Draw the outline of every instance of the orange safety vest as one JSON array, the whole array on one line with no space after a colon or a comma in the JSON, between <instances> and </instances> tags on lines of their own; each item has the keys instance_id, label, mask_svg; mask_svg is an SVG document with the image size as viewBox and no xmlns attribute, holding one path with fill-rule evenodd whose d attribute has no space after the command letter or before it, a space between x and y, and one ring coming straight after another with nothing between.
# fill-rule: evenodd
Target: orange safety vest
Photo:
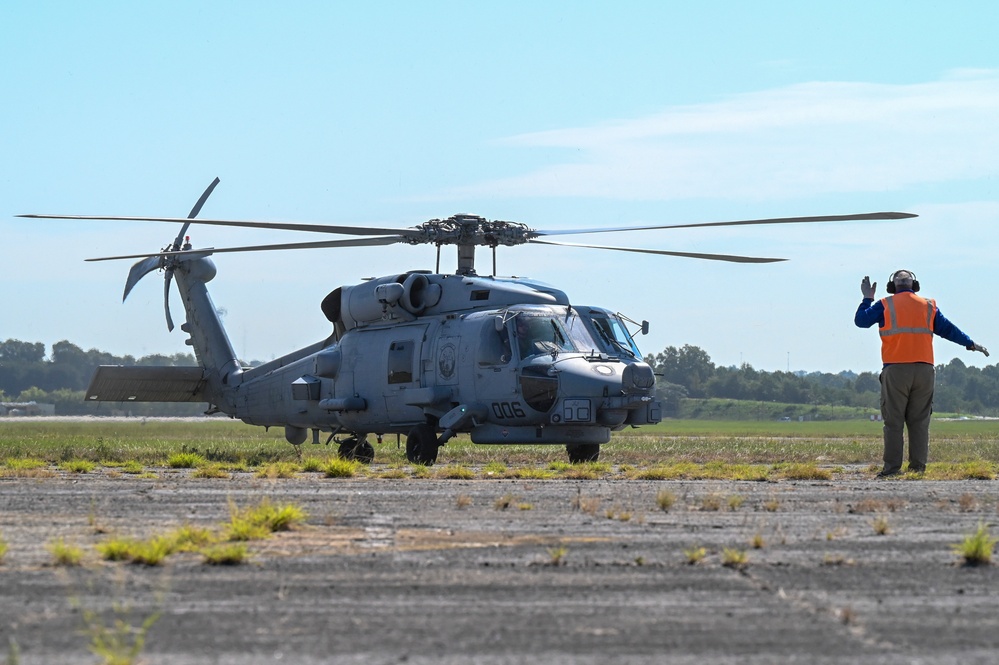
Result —
<instances>
[{"instance_id":1,"label":"orange safety vest","mask_svg":"<svg viewBox=\"0 0 999 665\"><path fill-rule=\"evenodd\" d=\"M884 310L884 325L879 329L882 343L882 360L884 364L901 363L923 363L934 364L933 347L933 323L937 309L934 300L923 298L912 292L902 292L881 300Z\"/></svg>"}]
</instances>

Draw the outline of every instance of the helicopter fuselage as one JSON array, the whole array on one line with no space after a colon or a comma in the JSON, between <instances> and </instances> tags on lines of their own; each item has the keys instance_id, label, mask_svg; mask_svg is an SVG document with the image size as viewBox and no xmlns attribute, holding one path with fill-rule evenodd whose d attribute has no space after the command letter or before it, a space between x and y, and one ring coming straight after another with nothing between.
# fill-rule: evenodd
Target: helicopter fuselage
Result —
<instances>
[{"instance_id":1,"label":"helicopter fuselage","mask_svg":"<svg viewBox=\"0 0 999 665\"><path fill-rule=\"evenodd\" d=\"M359 285L337 288L324 301L321 308L335 329L329 339L257 367L243 369L225 359L232 351L203 284L216 272L206 256L182 263L173 269L189 316L183 327L208 375L204 392L215 409L256 426L284 426L288 441L297 445L324 432L348 434L360 442L366 435L440 433L437 446L458 433L467 433L475 444L533 443L593 446L608 442L613 430L661 421L652 369L643 361L622 318L603 308L571 305L565 292L532 280L412 272L370 280Z\"/></svg>"}]
</instances>

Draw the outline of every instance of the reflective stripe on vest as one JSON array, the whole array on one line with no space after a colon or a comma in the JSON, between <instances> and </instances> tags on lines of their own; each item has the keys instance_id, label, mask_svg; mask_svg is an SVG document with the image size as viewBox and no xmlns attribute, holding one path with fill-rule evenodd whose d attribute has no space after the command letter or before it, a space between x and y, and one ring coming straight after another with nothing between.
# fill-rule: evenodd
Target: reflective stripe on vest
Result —
<instances>
[{"instance_id":1,"label":"reflective stripe on vest","mask_svg":"<svg viewBox=\"0 0 999 665\"><path fill-rule=\"evenodd\" d=\"M905 292L883 299L885 325L879 330L882 342L882 362L887 363L909 363L916 362L934 364L932 344L933 330L933 322L936 312L935 301L922 298L911 292Z\"/></svg>"}]
</instances>

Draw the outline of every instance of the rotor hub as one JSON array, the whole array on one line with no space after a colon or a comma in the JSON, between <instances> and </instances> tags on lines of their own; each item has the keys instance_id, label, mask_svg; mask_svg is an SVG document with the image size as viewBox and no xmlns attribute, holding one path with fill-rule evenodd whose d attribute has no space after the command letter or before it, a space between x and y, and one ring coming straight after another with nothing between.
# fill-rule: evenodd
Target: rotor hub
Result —
<instances>
[{"instance_id":1,"label":"rotor hub","mask_svg":"<svg viewBox=\"0 0 999 665\"><path fill-rule=\"evenodd\" d=\"M420 233L405 237L405 242L414 245L423 244L495 247L499 245L513 246L528 243L531 229L525 224L498 220L488 220L480 216L467 214L458 214L445 219L433 219L415 227Z\"/></svg>"}]
</instances>

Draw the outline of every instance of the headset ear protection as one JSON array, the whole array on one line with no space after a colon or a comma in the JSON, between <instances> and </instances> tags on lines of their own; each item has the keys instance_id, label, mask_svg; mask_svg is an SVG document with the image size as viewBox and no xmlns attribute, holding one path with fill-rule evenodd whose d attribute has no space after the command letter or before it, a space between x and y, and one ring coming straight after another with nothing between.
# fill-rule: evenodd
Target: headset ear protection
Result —
<instances>
[{"instance_id":1,"label":"headset ear protection","mask_svg":"<svg viewBox=\"0 0 999 665\"><path fill-rule=\"evenodd\" d=\"M896 293L895 280L895 276L900 272L908 272L912 277L912 288L913 292L917 292L920 290L920 286L915 274L910 270L903 270L898 270L892 273L888 280L886 287L887 292L890 294Z\"/></svg>"}]
</instances>

